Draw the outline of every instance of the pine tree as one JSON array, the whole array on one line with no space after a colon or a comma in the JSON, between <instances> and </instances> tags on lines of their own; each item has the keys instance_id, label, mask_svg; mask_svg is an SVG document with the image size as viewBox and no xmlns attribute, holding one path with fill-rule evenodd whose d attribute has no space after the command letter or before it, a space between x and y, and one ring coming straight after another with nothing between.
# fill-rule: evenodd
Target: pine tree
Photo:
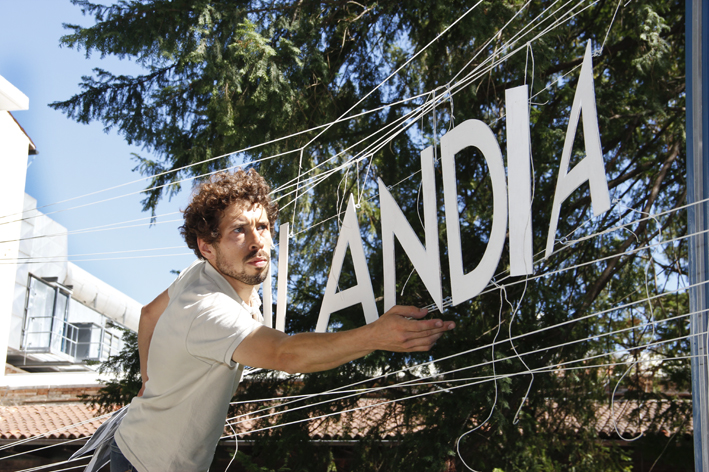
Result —
<instances>
[{"instance_id":1,"label":"pine tree","mask_svg":"<svg viewBox=\"0 0 709 472\"><path fill-rule=\"evenodd\" d=\"M378 391L378 398L399 399L429 390L437 393L386 405L383 420L350 450L349 470L446 470L448 463L463 471L455 441L466 431L482 426L460 441L461 456L475 470L629 470L628 456L622 449L596 441L596 412L618 384L626 399L661 399L672 404L662 419L685 425L692 406L672 395L688 388L689 362L660 360L688 355L686 317L652 326L651 322L688 313L687 295L683 291L596 316L583 317L660 293L684 278L688 249L680 242L643 250L646 245L686 235L686 216L681 211L642 220L643 216L674 209L685 202L684 2L641 0L626 4L603 0L575 5L574 16L563 16L572 6L525 3L517 0L483 1L468 15L473 2L303 0L297 1L124 0L110 6L72 0L96 21L88 28L71 25L61 44L83 51L129 58L145 67L145 75L128 77L101 70L82 78L80 94L52 105L80 123L98 120L146 149L154 158L140 156L136 170L153 178L143 203L151 211L163 195L180 190L179 181L250 161L273 183L282 208L281 221L297 221L291 243L287 332L314 329L327 276L347 194L359 199L358 215L376 296L384 292L376 176L391 187L392 194L423 241L423 228L418 224L420 152L462 121L476 118L488 124L505 150L505 89L527 83L531 98L531 133L534 168L533 237L535 254L544 250L564 137L586 43L594 44L593 75L605 166L613 209L594 219L587 185L578 190L562 205L557 235L568 247L535 264L535 280L505 279L506 291L491 290L442 314L459 326L429 354L407 355L378 352L333 371L287 379L268 373L240 390L239 399L319 392L435 358L439 359L523 333L535 334L437 363L432 373L468 368L442 377L441 384ZM486 248L492 217L492 189L484 159L473 147L460 153L456 161L465 271L473 270ZM285 456L292 470L325 470L332 458L310 443L307 422L261 433L252 457L274 469ZM396 249L398 303L427 306L432 300L400 248ZM319 177L360 157L362 161L339 170L308 191L288 194L301 169ZM332 315L332 329L347 329L364 323L360 307L353 307ZM356 405L357 396L308 409L315 415L340 411ZM436 97L444 97L433 112L401 125L413 110ZM533 383L516 350L529 368L565 365L577 368L535 375ZM444 288L449 286L445 230L440 226ZM285 423L307 418L305 409L262 421ZM583 135L579 127L570 166L584 158ZM356 284L347 258L339 288ZM624 365L595 366L649 358L659 362ZM317 128L346 114L354 117L329 128ZM473 376L482 380L473 386L450 390ZM373 144L388 129L396 130L382 146ZM377 380L379 387L402 380L399 375ZM509 263L506 249L497 271L503 274ZM471 80L463 85L453 79L460 71ZM329 418L348 428L348 415ZM400 427L388 431L386 418L395 418ZM380 441L384 434L398 444L393 448ZM444 204L437 175L439 209ZM675 339L646 349L637 346ZM450 32L437 36L463 15ZM486 69L488 59L503 59ZM376 86L401 67L391 80ZM604 232L627 223L626 229ZM593 357L618 350L615 356Z\"/></svg>"}]
</instances>

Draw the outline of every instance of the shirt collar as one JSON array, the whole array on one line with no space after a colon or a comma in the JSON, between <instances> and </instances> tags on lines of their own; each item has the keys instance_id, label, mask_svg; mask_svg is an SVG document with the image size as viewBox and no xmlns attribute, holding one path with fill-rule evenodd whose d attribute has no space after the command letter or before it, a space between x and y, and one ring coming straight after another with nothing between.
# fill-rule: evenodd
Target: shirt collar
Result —
<instances>
[{"instance_id":1,"label":"shirt collar","mask_svg":"<svg viewBox=\"0 0 709 472\"><path fill-rule=\"evenodd\" d=\"M261 301L257 291L253 291L251 302L252 306L246 303L238 294L231 285L221 273L213 267L209 261L204 260L204 271L209 278L213 280L222 291L242 305L252 316L255 319L259 320L262 316L260 311Z\"/></svg>"}]
</instances>

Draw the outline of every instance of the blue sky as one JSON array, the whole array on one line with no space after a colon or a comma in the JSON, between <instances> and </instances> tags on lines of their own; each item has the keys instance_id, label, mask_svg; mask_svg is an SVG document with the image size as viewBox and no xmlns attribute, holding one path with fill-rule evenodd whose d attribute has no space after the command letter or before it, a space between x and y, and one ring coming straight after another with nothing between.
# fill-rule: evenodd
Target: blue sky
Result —
<instances>
[{"instance_id":1,"label":"blue sky","mask_svg":"<svg viewBox=\"0 0 709 472\"><path fill-rule=\"evenodd\" d=\"M105 133L100 123L80 125L46 105L52 102L67 99L79 91L78 84L82 75L89 75L95 66L115 72L134 75L140 71L138 66L127 61L93 55L87 59L84 52L59 47L59 38L66 33L62 23L90 25L93 19L82 15L80 9L66 0L0 0L0 74L30 98L30 109L12 113L38 147L39 155L32 157L27 173L26 192L38 200L38 206L51 205L41 209L45 213L56 212L50 216L71 231L110 225L135 227L120 229L109 229L69 235L69 255L94 254L98 255L70 257L76 264L144 304L148 302L168 286L175 277L169 271L182 269L194 261L177 230L181 216L174 214L158 218L158 224L151 227L147 224L148 214L141 211L139 191L145 187L146 182L140 182L61 204L52 204L127 183L142 178L139 174L131 171L135 164L131 159L131 153L149 155L144 149L128 145L116 132ZM188 191L184 190L170 202L164 201L158 207L158 215L176 212L187 205ZM120 197L107 202L95 203L113 197Z\"/></svg>"}]
</instances>

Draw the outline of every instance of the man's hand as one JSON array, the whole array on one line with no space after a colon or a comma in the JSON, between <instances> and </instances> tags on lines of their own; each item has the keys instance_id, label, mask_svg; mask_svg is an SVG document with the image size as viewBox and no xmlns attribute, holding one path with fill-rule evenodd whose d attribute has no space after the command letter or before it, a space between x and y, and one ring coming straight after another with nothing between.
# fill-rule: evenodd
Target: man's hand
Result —
<instances>
[{"instance_id":1,"label":"man's hand","mask_svg":"<svg viewBox=\"0 0 709 472\"><path fill-rule=\"evenodd\" d=\"M454 329L455 323L451 321L443 321L439 319L423 320L419 319L427 316L427 310L409 306L400 306L396 305L374 322L365 327L369 330L376 349L398 352L428 351L445 332Z\"/></svg>"}]
</instances>

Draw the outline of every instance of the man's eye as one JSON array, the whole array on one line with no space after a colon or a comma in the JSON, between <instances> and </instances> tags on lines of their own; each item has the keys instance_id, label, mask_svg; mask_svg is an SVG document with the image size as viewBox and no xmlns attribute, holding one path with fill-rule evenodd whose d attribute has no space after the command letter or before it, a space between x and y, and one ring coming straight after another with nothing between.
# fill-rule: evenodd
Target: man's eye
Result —
<instances>
[{"instance_id":1,"label":"man's eye","mask_svg":"<svg viewBox=\"0 0 709 472\"><path fill-rule=\"evenodd\" d=\"M234 232L237 233L243 233L243 227L238 227L234 229Z\"/></svg>"}]
</instances>

